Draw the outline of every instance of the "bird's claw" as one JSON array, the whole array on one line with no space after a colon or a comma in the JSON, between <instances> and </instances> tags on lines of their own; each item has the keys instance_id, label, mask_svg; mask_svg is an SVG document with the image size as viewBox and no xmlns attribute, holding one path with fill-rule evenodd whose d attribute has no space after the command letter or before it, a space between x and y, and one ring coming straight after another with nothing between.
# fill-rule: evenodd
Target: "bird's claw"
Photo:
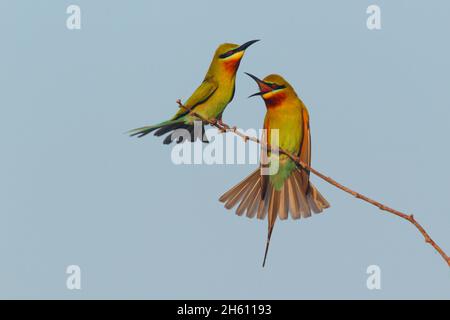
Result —
<instances>
[{"instance_id":1,"label":"bird's claw","mask_svg":"<svg viewBox=\"0 0 450 320\"><path fill-rule=\"evenodd\" d=\"M219 125L226 130L230 129L230 127L226 124L220 119L219 118L218 123Z\"/></svg>"}]
</instances>

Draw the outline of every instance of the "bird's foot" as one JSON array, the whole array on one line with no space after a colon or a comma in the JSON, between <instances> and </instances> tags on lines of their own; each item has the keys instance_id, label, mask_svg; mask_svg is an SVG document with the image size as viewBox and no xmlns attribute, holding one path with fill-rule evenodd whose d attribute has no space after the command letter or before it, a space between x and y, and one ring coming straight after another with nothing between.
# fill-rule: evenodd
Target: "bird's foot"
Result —
<instances>
[{"instance_id":1,"label":"bird's foot","mask_svg":"<svg viewBox=\"0 0 450 320\"><path fill-rule=\"evenodd\" d=\"M210 122L209 123L213 126L214 126L218 129L219 133L225 133L226 131L226 130L220 122L221 121L216 119L212 119L208 121Z\"/></svg>"},{"instance_id":2,"label":"bird's foot","mask_svg":"<svg viewBox=\"0 0 450 320\"><path fill-rule=\"evenodd\" d=\"M218 122L217 123L220 128L221 129L219 129L221 133L224 133L230 130L230 127L226 124L220 119L216 121Z\"/></svg>"},{"instance_id":3,"label":"bird's foot","mask_svg":"<svg viewBox=\"0 0 450 320\"><path fill-rule=\"evenodd\" d=\"M229 129L229 126L222 121L222 119L218 119L220 120L217 120L217 122L220 126L224 128Z\"/></svg>"}]
</instances>

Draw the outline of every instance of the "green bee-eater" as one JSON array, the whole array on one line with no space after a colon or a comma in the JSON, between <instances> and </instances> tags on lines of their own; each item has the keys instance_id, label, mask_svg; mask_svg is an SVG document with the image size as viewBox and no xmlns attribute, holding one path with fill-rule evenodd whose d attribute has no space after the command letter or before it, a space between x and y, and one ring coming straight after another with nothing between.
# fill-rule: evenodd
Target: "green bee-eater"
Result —
<instances>
[{"instance_id":1,"label":"green bee-eater","mask_svg":"<svg viewBox=\"0 0 450 320\"><path fill-rule=\"evenodd\" d=\"M256 215L260 219L264 219L268 214L268 233L263 265L264 267L274 225L278 216L282 220L287 219L290 211L292 219L306 218L311 216L311 212L319 213L330 206L326 200L312 184L309 179L309 173L298 166L285 154L274 155L268 164L269 168L276 164L278 169L274 175L263 175L261 168L255 171L245 179L220 197L220 202L225 202L225 208L230 209L239 203L236 214L243 215L245 211L248 218L252 218ZM262 138L265 143L281 149L299 157L304 163L311 165L311 142L308 110L289 83L279 75L268 75L263 81L248 73L257 83L261 91L251 96L260 95L264 100L267 110L264 122L265 133ZM273 129L278 129L278 145L274 145L271 135ZM266 156L271 156L269 151Z\"/></svg>"},{"instance_id":2,"label":"green bee-eater","mask_svg":"<svg viewBox=\"0 0 450 320\"><path fill-rule=\"evenodd\" d=\"M245 51L248 47L259 40L253 40L240 45L226 43L219 46L216 51L206 75L201 84L184 104L184 106L192 110L204 118L210 120L214 119L221 121L223 111L233 98L235 90L235 84L236 74ZM155 135L159 136L170 133L163 141L164 144L170 144L173 140L171 132L177 129L187 129L190 135L190 140L193 141L197 138L201 138L205 142L207 142L203 134L204 130L202 123L202 128L201 137L194 136L194 121L200 120L189 113L185 108L180 107L177 113L169 120L156 125L139 128L130 131L131 136L135 136L142 137L155 130ZM178 144L183 141L183 137L180 136L177 140Z\"/></svg>"}]
</instances>

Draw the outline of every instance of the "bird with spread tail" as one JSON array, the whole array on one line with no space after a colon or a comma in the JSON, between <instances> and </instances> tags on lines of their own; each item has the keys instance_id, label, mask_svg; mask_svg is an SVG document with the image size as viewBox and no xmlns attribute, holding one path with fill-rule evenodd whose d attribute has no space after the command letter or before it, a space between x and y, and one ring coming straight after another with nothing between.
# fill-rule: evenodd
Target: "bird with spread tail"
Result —
<instances>
[{"instance_id":1,"label":"bird with spread tail","mask_svg":"<svg viewBox=\"0 0 450 320\"><path fill-rule=\"evenodd\" d=\"M129 132L131 136L135 136L142 137L152 132L157 136L161 136L167 133L170 133L163 141L164 144L169 144L176 139L177 144L187 140L194 141L199 137L204 142L208 142L204 134L204 123L202 123L200 134L196 134L194 130L194 121L201 120L191 114L192 110L204 119L221 121L224 110L228 104L232 101L235 91L235 84L236 74L246 49L259 40L253 40L240 45L226 43L219 46L216 51L206 75L201 84L184 104L184 108L180 106L179 110L170 120L154 125L134 129ZM181 135L177 137L171 133L178 129L186 129L190 135Z\"/></svg>"},{"instance_id":2,"label":"bird with spread tail","mask_svg":"<svg viewBox=\"0 0 450 320\"><path fill-rule=\"evenodd\" d=\"M273 154L269 162L270 151L262 152L261 163L260 167L243 180L220 197L220 201L225 203L225 208L230 209L239 203L235 214L241 216L245 213L248 218L256 217L262 219L268 218L268 233L263 263L264 268L273 229L277 218L283 220L287 219L289 212L293 219L307 218L311 216L311 212L318 213L331 206L310 181L310 173L300 167L285 154ZM293 88L284 78L279 75L272 74L261 80L255 76L247 73L258 84L260 91L252 96L262 96L267 110L264 122L264 133L262 139L265 144L269 144L273 147L278 147L291 154L299 157L301 161L310 166L311 160L311 141L308 110ZM267 174L263 171L265 162L269 169L273 166L273 173ZM273 145L275 140L271 135L276 133L278 140L278 145Z\"/></svg>"}]
</instances>

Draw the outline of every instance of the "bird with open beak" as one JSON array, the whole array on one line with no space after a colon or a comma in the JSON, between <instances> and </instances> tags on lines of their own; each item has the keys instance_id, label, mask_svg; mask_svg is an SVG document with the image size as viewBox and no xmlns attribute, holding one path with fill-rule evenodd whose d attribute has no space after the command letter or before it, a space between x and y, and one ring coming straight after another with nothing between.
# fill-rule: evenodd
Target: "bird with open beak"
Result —
<instances>
[{"instance_id":1,"label":"bird with open beak","mask_svg":"<svg viewBox=\"0 0 450 320\"><path fill-rule=\"evenodd\" d=\"M225 203L225 208L230 209L239 203L235 214L242 216L245 212L246 217L264 219L268 215L268 233L263 265L265 265L268 250L272 233L277 217L283 220L288 218L289 212L293 219L307 218L311 216L311 212L319 213L330 206L328 202L311 183L309 172L301 168L284 153L272 156L267 166L276 166L276 170L267 170L263 173L262 166L234 187L220 197L220 201ZM291 85L280 75L273 74L266 77L262 80L251 74L246 74L256 81L260 91L251 96L261 96L265 103L267 111L264 122L265 133L262 138L263 142L274 147L278 147L291 154L299 157L301 161L309 165L311 164L311 141L308 110ZM274 145L271 135L277 129L278 145ZM264 173L267 172L275 172L270 175ZM270 156L269 150L265 156ZM267 162L262 159L261 163Z\"/></svg>"}]
</instances>

